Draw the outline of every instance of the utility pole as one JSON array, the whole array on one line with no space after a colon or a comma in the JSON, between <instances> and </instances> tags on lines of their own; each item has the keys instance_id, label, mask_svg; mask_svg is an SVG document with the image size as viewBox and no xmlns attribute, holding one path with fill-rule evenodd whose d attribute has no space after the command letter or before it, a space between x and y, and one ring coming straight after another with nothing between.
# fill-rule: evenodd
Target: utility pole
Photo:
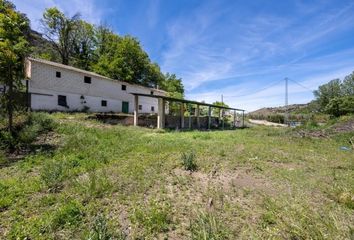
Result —
<instances>
[{"instance_id":1,"label":"utility pole","mask_svg":"<svg viewBox=\"0 0 354 240\"><path fill-rule=\"evenodd\" d=\"M288 116L289 118L288 113L288 79L286 76L285 81L285 110L284 123L287 124L288 124Z\"/></svg>"}]
</instances>

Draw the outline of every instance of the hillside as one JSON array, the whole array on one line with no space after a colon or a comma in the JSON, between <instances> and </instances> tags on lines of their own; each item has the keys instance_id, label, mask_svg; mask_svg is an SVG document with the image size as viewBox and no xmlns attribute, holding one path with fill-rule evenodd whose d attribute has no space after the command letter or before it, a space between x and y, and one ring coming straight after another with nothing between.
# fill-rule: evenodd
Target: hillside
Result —
<instances>
[{"instance_id":1,"label":"hillside","mask_svg":"<svg viewBox=\"0 0 354 240\"><path fill-rule=\"evenodd\" d=\"M286 110L285 106L280 106L282 107L278 107L262 108L252 112L250 112L247 114L254 115L262 115L279 114L283 114L287 111ZM298 113L308 109L309 105L310 104L290 104L292 105L288 105L288 112L291 113Z\"/></svg>"},{"instance_id":2,"label":"hillside","mask_svg":"<svg viewBox=\"0 0 354 240\"><path fill-rule=\"evenodd\" d=\"M106 124L87 119L87 115L56 113L51 116L57 124L53 131L41 135L33 144L34 151L21 159L0 166L0 238L7 239L102 239L97 236L103 236L107 239L291 239L349 239L353 235L354 209L354 190L353 151L348 140L354 137L354 133L351 129L343 133L332 133L320 138L314 138L300 135L297 129L280 129L257 127L233 131L191 132L172 132Z\"/></svg>"}]
</instances>

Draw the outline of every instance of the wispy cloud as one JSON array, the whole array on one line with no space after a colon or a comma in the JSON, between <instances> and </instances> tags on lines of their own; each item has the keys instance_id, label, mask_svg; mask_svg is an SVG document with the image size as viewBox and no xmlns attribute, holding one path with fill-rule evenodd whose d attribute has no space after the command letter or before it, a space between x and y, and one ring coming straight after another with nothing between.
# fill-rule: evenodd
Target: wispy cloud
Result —
<instances>
[{"instance_id":1,"label":"wispy cloud","mask_svg":"<svg viewBox=\"0 0 354 240\"><path fill-rule=\"evenodd\" d=\"M96 24L100 23L102 19L103 12L100 8L98 4L93 0L31 0L31 1L13 0L18 10L25 13L31 21L31 25L33 29L40 31L41 27L40 20L46 8L54 7L58 8L66 14L70 16L80 12L82 18L87 21Z\"/></svg>"}]
</instances>

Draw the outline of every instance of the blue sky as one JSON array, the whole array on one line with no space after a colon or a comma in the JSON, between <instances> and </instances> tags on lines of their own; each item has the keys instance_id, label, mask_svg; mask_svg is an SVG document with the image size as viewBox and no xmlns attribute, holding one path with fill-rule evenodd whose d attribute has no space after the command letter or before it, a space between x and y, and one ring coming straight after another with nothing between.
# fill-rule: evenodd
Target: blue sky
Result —
<instances>
[{"instance_id":1,"label":"blue sky","mask_svg":"<svg viewBox=\"0 0 354 240\"><path fill-rule=\"evenodd\" d=\"M241 1L164 0L99 0L15 0L14 2L19 10L27 14L32 23L32 27L40 31L39 20L45 8L56 6L70 16L79 11L85 20L95 24L104 23L109 26L118 34L137 36L153 61L158 63L164 72L175 73L182 78L186 89L186 98L209 102L220 100L223 93L225 102L232 106L252 110L263 107L284 105L284 84L282 80L286 77L301 83L305 88L289 81L289 103L306 103L314 98L310 90L334 78L342 78L354 70L354 0L335 0L271 1L257 0Z\"/></svg>"}]
</instances>

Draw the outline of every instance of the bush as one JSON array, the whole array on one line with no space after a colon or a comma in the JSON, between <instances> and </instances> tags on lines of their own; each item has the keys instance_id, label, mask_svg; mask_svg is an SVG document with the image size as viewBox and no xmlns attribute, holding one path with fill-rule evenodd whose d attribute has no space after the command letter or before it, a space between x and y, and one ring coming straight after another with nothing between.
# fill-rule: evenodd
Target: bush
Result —
<instances>
[{"instance_id":1,"label":"bush","mask_svg":"<svg viewBox=\"0 0 354 240\"><path fill-rule=\"evenodd\" d=\"M354 96L344 96L342 97L338 97L331 99L325 108L325 112L337 117L351 113L354 113Z\"/></svg>"},{"instance_id":2,"label":"bush","mask_svg":"<svg viewBox=\"0 0 354 240\"><path fill-rule=\"evenodd\" d=\"M195 161L195 154L194 152L190 152L188 153L182 153L181 160L182 160L182 164L185 170L190 171L196 171L197 169L197 165Z\"/></svg>"},{"instance_id":3,"label":"bush","mask_svg":"<svg viewBox=\"0 0 354 240\"><path fill-rule=\"evenodd\" d=\"M62 161L50 161L46 162L42 168L41 173L40 175L42 180L49 189L51 191L55 191L61 188L62 186L62 182L64 179L64 171L65 167Z\"/></svg>"},{"instance_id":4,"label":"bush","mask_svg":"<svg viewBox=\"0 0 354 240\"><path fill-rule=\"evenodd\" d=\"M196 220L192 222L190 227L191 235L191 239L202 240L211 239L215 240L228 239L229 234L227 230L215 217L212 213L208 213L200 212Z\"/></svg>"}]
</instances>

